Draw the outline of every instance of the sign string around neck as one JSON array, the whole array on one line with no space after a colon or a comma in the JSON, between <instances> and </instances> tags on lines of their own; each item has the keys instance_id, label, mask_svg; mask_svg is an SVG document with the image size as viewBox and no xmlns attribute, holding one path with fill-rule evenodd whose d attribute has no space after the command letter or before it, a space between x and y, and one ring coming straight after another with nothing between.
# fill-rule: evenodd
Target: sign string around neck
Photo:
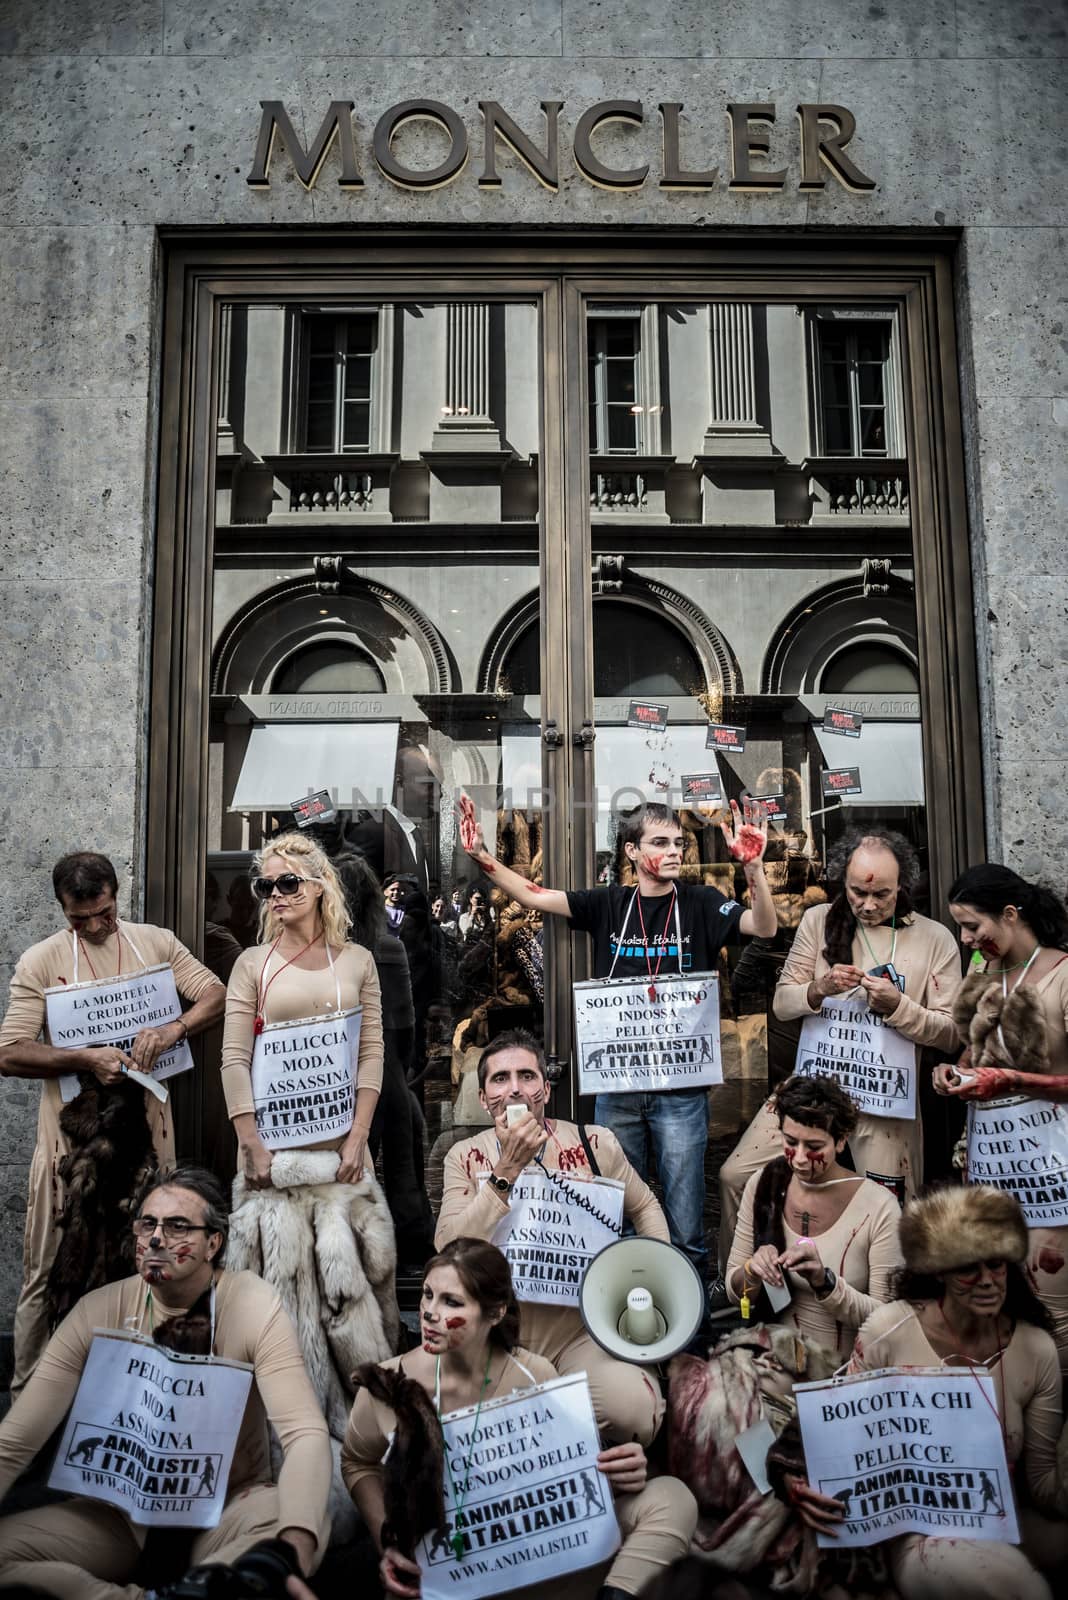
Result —
<instances>
[{"instance_id":1,"label":"sign string around neck","mask_svg":"<svg viewBox=\"0 0 1068 1600\"><path fill-rule=\"evenodd\" d=\"M461 1560L464 1552L463 1525L463 1506L467 1498L472 1472L473 1457L478 1445L478 1425L483 1401L489 1381L492 1356L492 1344L487 1349L486 1367L479 1394L471 1436L471 1447L463 1464L464 1479L459 1491L454 1478L448 1451L445 1451L445 1460L454 1506L454 1531L448 1541L456 1560ZM435 1390L435 1408L441 1417L441 1354L436 1357Z\"/></svg>"},{"instance_id":2,"label":"sign string around neck","mask_svg":"<svg viewBox=\"0 0 1068 1600\"><path fill-rule=\"evenodd\" d=\"M890 952L885 963L880 963L868 938L863 924L857 919L857 926L872 962L873 966L886 965L893 965L896 951L897 934L896 915L891 920L892 936Z\"/></svg>"},{"instance_id":3,"label":"sign string around neck","mask_svg":"<svg viewBox=\"0 0 1068 1600\"><path fill-rule=\"evenodd\" d=\"M79 981L79 950L84 947L76 931L72 928L72 962L73 982L75 986ZM121 919L116 918L117 953L118 957L116 976L122 976L122 951L123 933ZM144 968L147 964L136 946L127 929L125 937L128 945L136 961ZM85 957L93 979L99 983L100 979L94 968L87 948L85 948Z\"/></svg>"},{"instance_id":4,"label":"sign string around neck","mask_svg":"<svg viewBox=\"0 0 1068 1600\"><path fill-rule=\"evenodd\" d=\"M640 925L643 937L643 947L648 975L650 980L647 993L650 1001L655 1003L656 997L655 981L659 974L665 947L661 947L654 970L649 954L648 941L640 895L640 886L636 886L633 892L624 917L616 949L608 976L609 980L613 977L625 940L627 927L630 921L634 907L637 902ZM674 915L679 977L683 976L681 925L676 885L672 885L672 898L665 920L665 938L673 911Z\"/></svg>"},{"instance_id":5,"label":"sign string around neck","mask_svg":"<svg viewBox=\"0 0 1068 1600\"><path fill-rule=\"evenodd\" d=\"M321 929L301 950L282 964L277 971L267 978L268 969L283 935L279 935L269 951L261 973L253 1030L254 1036L262 1033L265 1023L266 1000L268 991L276 978L323 938L329 967L335 984L336 1010L339 1015L342 1010L340 983L329 942Z\"/></svg>"}]
</instances>

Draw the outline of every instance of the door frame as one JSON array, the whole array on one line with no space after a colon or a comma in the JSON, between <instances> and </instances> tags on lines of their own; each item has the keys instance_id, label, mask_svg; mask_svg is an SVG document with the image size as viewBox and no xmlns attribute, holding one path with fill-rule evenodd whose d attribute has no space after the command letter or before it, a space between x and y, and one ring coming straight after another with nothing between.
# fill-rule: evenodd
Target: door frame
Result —
<instances>
[{"instance_id":1,"label":"door frame","mask_svg":"<svg viewBox=\"0 0 1068 1600\"><path fill-rule=\"evenodd\" d=\"M223 301L368 293L376 279L392 296L433 292L434 299L540 297L542 306L542 715L570 734L593 709L591 523L586 478L585 354L581 308L584 297L639 295L651 299L895 304L900 310L925 769L929 775L927 806L932 908L939 915L955 874L985 854L978 688L953 289L955 238L944 235L807 237L785 231L773 238L702 230L610 229L499 232L428 228L161 231L163 272L157 514L151 594L151 662L147 758L143 770L146 853L143 882L146 915L199 950L203 923L202 863L206 847L215 449L218 383L214 368ZM547 1008L546 1050L563 1064L569 1057L570 1009L563 1001L572 975L585 975L585 952L572 953L567 926L557 918L546 946L546 989L562 1002ZM574 883L593 880L593 831L556 805L549 818L547 855ZM569 736L553 754L552 786L568 794L586 756ZM565 1074L561 1110L572 1105L570 1075ZM572 648L577 626L585 649Z\"/></svg>"}]
</instances>

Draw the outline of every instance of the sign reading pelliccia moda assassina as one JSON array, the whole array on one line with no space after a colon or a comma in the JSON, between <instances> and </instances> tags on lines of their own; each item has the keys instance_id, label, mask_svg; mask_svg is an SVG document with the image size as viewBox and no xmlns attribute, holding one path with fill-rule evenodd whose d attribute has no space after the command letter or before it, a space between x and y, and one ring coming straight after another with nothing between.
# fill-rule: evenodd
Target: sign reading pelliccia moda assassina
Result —
<instances>
[{"instance_id":1,"label":"sign reading pelliccia moda assassina","mask_svg":"<svg viewBox=\"0 0 1068 1600\"><path fill-rule=\"evenodd\" d=\"M662 160L654 182L664 190L704 192L723 185L734 192L765 193L783 191L794 174L799 191L823 190L829 174L851 192L871 192L877 185L844 153L857 128L849 109L836 104L804 103L797 105L796 170L770 167L770 128L778 116L775 103L727 103L724 145L715 158L729 164L729 178L708 162L708 152L689 152L683 160L682 102L662 102L657 106ZM389 106L370 127L370 159L385 178L403 189L426 190L452 182L464 171L476 142L482 146L478 188L500 188L502 180L496 165L500 145L508 147L538 182L554 193L560 186L560 100L541 100L542 126L535 135L527 131L494 100L480 100L481 139L474 139L460 114L448 104L434 99L411 99ZM355 102L348 100L331 101L315 135L305 147L282 101L262 101L258 141L247 184L254 189L269 189L273 156L282 147L303 186L315 186L330 151L336 142L340 169L337 184L348 191L362 189L365 179L356 136L364 118L354 118ZM609 164L603 145L598 153L597 134L609 124L622 124L639 131L653 116L639 100L611 99L584 108L574 122L570 151L577 171L593 185L612 191L639 190L651 179L651 163L646 160L624 168ZM395 152L394 141L402 127L416 121L432 124L444 133L450 148L437 166L419 169L408 166Z\"/></svg>"}]
</instances>

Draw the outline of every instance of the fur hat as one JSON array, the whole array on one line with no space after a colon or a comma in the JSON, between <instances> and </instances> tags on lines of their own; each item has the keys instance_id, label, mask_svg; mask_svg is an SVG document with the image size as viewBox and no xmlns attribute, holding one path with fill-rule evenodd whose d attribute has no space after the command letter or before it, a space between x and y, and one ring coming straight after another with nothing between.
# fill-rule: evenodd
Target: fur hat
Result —
<instances>
[{"instance_id":1,"label":"fur hat","mask_svg":"<svg viewBox=\"0 0 1068 1600\"><path fill-rule=\"evenodd\" d=\"M980 1261L1001 1259L1016 1262L1026 1259L1028 1248L1028 1229L1018 1200L1005 1191L989 1186L945 1186L910 1202L905 1208L900 1223L900 1243L907 1270L922 1275L936 1275Z\"/></svg>"},{"instance_id":2,"label":"fur hat","mask_svg":"<svg viewBox=\"0 0 1068 1600\"><path fill-rule=\"evenodd\" d=\"M1006 999L1003 995L1000 981L984 970L968 974L957 993L953 1007L953 1019L962 1042L971 1048L972 1067L1010 1067L1022 1072L1045 1073L1049 1072L1049 1052L1041 1000L1034 987L1018 985Z\"/></svg>"}]
</instances>

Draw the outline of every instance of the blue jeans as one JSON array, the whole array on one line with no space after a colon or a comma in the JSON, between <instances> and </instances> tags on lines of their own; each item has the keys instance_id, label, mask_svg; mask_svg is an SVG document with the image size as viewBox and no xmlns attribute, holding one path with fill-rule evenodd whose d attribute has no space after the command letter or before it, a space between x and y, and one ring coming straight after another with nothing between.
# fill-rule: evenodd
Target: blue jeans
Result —
<instances>
[{"instance_id":1,"label":"blue jeans","mask_svg":"<svg viewBox=\"0 0 1068 1600\"><path fill-rule=\"evenodd\" d=\"M704 1167L708 1121L708 1092L704 1089L599 1094L595 1101L595 1122L615 1134L627 1158L642 1179L648 1183L650 1148L655 1157L672 1243L686 1252L704 1280L707 1258L703 1219L705 1192Z\"/></svg>"}]
</instances>

